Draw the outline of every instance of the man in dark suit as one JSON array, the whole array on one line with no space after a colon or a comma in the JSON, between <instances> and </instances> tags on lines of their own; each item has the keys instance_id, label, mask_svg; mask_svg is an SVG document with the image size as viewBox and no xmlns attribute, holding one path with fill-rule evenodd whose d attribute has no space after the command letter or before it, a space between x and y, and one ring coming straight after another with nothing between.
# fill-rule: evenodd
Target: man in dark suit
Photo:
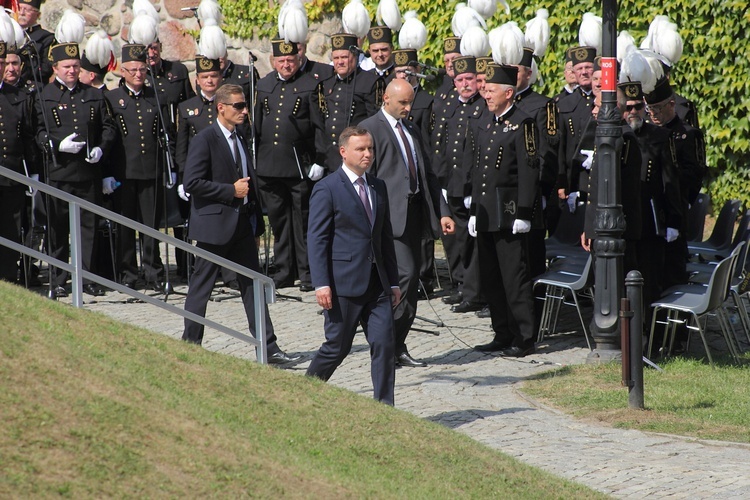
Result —
<instances>
[{"instance_id":1,"label":"man in dark suit","mask_svg":"<svg viewBox=\"0 0 750 500\"><path fill-rule=\"evenodd\" d=\"M308 250L310 266L318 304L325 309L325 327L326 339L308 369L306 374L328 380L350 351L357 325L361 323L371 348L372 376L375 399L393 406L395 373L394 350L394 327L392 307L400 301L401 296L386 187L384 181L365 174L373 159L373 144L371 135L364 128L348 127L341 135L339 141L343 166L315 186L310 201L310 217L308 229Z\"/></svg>"},{"instance_id":2,"label":"man in dark suit","mask_svg":"<svg viewBox=\"0 0 750 500\"><path fill-rule=\"evenodd\" d=\"M421 134L408 119L414 92L407 80L395 79L386 88L382 110L362 122L361 126L372 133L374 144L374 155L371 171L373 175L384 180L389 192L389 200L398 266L399 284L404 298L394 311L396 348L396 361L401 366L425 366L425 363L416 360L409 355L405 341L416 315L418 282L421 258L421 243L423 236L437 238L441 233L450 234L454 232L454 221L449 217L450 211L440 192L439 182L432 170L421 140Z\"/></svg>"},{"instance_id":3,"label":"man in dark suit","mask_svg":"<svg viewBox=\"0 0 750 500\"><path fill-rule=\"evenodd\" d=\"M259 270L256 240L265 230L255 188L255 175L247 143L237 131L247 117L247 103L242 87L237 85L223 85L216 93L217 122L197 134L191 141L184 171L184 190L191 194L192 202L188 237L197 242L198 247L254 270ZM200 258L196 258L184 310L203 316L220 266ZM252 279L238 274L238 280L251 334L256 337L254 323L255 310ZM270 363L280 364L296 360L300 357L290 357L278 347L270 317L266 310L266 324L268 359ZM198 344L202 342L204 326L186 318L183 340Z\"/></svg>"}]
</instances>

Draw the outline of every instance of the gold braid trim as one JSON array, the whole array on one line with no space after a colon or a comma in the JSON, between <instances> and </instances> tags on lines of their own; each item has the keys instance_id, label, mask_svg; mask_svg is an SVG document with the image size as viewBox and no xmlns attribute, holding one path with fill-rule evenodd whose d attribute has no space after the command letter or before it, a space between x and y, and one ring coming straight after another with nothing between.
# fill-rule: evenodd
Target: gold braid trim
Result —
<instances>
[{"instance_id":1,"label":"gold braid trim","mask_svg":"<svg viewBox=\"0 0 750 500\"><path fill-rule=\"evenodd\" d=\"M537 153L537 149L534 123L530 121L526 121L524 124L524 138L526 151L529 157L534 157Z\"/></svg>"},{"instance_id":2,"label":"gold braid trim","mask_svg":"<svg viewBox=\"0 0 750 500\"><path fill-rule=\"evenodd\" d=\"M549 101L546 106L547 116L546 122L547 136L556 136L558 131L557 130L557 122L558 118L557 113L557 107L553 101Z\"/></svg>"}]
</instances>

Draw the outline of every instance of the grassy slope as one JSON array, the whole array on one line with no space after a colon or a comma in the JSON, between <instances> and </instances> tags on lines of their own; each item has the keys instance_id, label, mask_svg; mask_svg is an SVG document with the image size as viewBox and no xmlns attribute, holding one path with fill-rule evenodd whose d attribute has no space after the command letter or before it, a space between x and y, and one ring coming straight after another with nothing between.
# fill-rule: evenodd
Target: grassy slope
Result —
<instances>
[{"instance_id":1,"label":"grassy slope","mask_svg":"<svg viewBox=\"0 0 750 500\"><path fill-rule=\"evenodd\" d=\"M109 496L168 497L229 496L344 498L348 497L483 498L506 496L517 498L598 497L595 493L522 464L450 430L320 382L205 350L109 320L105 317L64 306L0 282L0 317L3 321L0 354L0 498L60 495L79 498Z\"/></svg>"}]
</instances>

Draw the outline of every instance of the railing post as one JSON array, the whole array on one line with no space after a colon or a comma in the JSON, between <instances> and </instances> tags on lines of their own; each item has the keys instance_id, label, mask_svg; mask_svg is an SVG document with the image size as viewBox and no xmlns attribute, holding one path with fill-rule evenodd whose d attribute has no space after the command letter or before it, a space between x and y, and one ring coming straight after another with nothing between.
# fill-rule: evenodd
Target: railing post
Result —
<instances>
[{"instance_id":1,"label":"railing post","mask_svg":"<svg viewBox=\"0 0 750 500\"><path fill-rule=\"evenodd\" d=\"M260 342L256 349L256 354L258 362L262 364L267 364L267 343L266 320L266 305L264 285L258 279L253 279L253 297L255 308L255 322L256 339Z\"/></svg>"},{"instance_id":2,"label":"railing post","mask_svg":"<svg viewBox=\"0 0 750 500\"><path fill-rule=\"evenodd\" d=\"M75 269L71 275L72 293L72 305L80 309L83 305L82 293L83 291L82 274L82 256L81 229L80 225L81 221L80 212L81 209L77 202L69 202L70 245L71 263Z\"/></svg>"},{"instance_id":3,"label":"railing post","mask_svg":"<svg viewBox=\"0 0 750 500\"><path fill-rule=\"evenodd\" d=\"M639 271L634 270L629 272L625 280L626 293L632 312L629 331L630 335L629 344L630 378L633 382L629 387L629 408L644 409L643 353L643 308L642 297L643 279Z\"/></svg>"}]
</instances>

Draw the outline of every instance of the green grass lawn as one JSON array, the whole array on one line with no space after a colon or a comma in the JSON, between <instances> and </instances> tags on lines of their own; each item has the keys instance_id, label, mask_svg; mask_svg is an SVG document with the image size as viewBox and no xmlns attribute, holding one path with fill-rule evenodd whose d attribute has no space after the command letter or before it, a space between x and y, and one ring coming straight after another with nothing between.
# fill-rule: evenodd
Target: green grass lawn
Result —
<instances>
[{"instance_id":1,"label":"green grass lawn","mask_svg":"<svg viewBox=\"0 0 750 500\"><path fill-rule=\"evenodd\" d=\"M674 358L660 365L664 372L646 368L644 374L644 392L645 410L628 409L628 390L621 385L621 367L619 363L571 366L542 374L525 383L523 391L535 398L580 418L610 424L616 427L682 435L708 439L750 443L750 365L738 366L720 362L715 369L702 360Z\"/></svg>"},{"instance_id":2,"label":"green grass lawn","mask_svg":"<svg viewBox=\"0 0 750 500\"><path fill-rule=\"evenodd\" d=\"M0 354L0 498L32 498L58 496L77 498L125 497L158 498L167 497L426 498L602 498L596 492L552 476L484 446L459 433L322 382L206 350L42 298L18 288L0 282L0 314L3 324Z\"/></svg>"}]
</instances>

